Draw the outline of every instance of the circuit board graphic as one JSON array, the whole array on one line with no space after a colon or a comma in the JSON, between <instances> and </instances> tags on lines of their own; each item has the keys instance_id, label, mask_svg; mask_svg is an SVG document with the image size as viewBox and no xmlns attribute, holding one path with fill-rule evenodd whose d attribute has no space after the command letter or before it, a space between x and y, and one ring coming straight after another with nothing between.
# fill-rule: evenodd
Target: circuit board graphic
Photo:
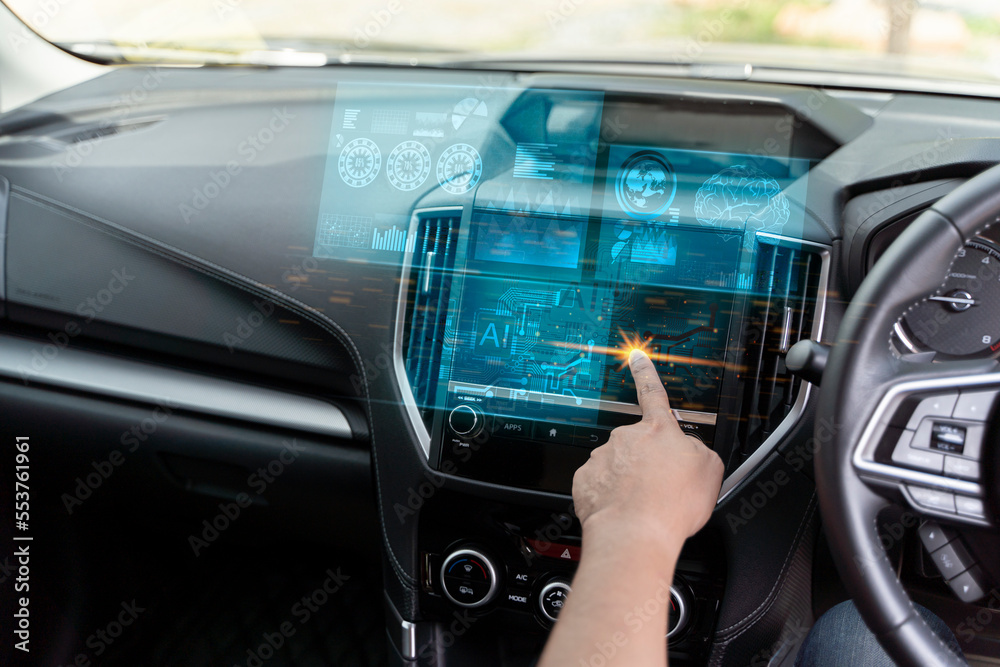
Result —
<instances>
[{"instance_id":1,"label":"circuit board graphic","mask_svg":"<svg viewBox=\"0 0 1000 667\"><path fill-rule=\"evenodd\" d=\"M731 309L731 295L717 292L692 293L654 288L646 289L573 283L544 285L493 277L477 277L466 281L463 303L450 322L444 343L443 380L459 384L465 391L477 391L489 401L523 401L528 409L550 410L553 403L594 408L597 401L635 403L635 388L624 362L631 345L641 345L651 354L676 404L687 409L711 409L716 403Z\"/></svg>"}]
</instances>

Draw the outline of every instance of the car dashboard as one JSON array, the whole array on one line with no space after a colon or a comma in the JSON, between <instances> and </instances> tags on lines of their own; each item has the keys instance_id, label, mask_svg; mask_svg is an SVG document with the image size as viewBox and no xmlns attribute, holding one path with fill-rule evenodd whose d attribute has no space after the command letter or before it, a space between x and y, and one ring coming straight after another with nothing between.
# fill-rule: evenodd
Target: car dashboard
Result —
<instances>
[{"instance_id":1,"label":"car dashboard","mask_svg":"<svg viewBox=\"0 0 1000 667\"><path fill-rule=\"evenodd\" d=\"M686 547L670 590L670 660L676 664L743 664L758 658L760 636L775 645L811 589L808 574L819 529L812 471L815 386L788 371L784 356L798 340L831 341L846 302L878 255L921 210L999 157L995 100L646 76L639 70L612 74L378 67L173 69L128 66L0 117L0 345L7 400L22 384L148 406L161 402L213 425L215 436L165 429L149 442L149 455L189 492L229 498L241 490L226 471L244 455L235 426L302 438L319 475L302 477L297 493L272 499L274 511L315 515L304 531L349 534L367 514L342 509L368 493L374 498L390 646L398 664L532 664L565 599L581 547L570 495L574 472L614 428L641 418L626 360L631 349L646 349L661 373L680 427L721 455L726 473L715 517ZM902 354L996 355L995 332L917 332L913 315L891 344ZM986 237L973 251L999 257ZM460 612L476 622L453 628Z\"/></svg>"}]
</instances>

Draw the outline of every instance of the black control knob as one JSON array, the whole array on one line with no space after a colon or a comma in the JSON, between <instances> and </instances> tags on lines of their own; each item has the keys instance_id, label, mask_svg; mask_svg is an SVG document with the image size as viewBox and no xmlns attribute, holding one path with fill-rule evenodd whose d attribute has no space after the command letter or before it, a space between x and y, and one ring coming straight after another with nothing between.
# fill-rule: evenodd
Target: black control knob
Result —
<instances>
[{"instance_id":1,"label":"black control knob","mask_svg":"<svg viewBox=\"0 0 1000 667\"><path fill-rule=\"evenodd\" d=\"M470 548L464 548L453 552L445 558L440 571L442 591L450 601L462 607L473 608L482 606L490 602L496 595L498 588L497 569L489 558L477 550Z\"/></svg>"},{"instance_id":2,"label":"black control knob","mask_svg":"<svg viewBox=\"0 0 1000 667\"><path fill-rule=\"evenodd\" d=\"M565 604L567 598L571 590L569 582L562 579L554 579L548 583L542 588L538 598L539 609L544 617L551 621L556 621L561 610Z\"/></svg>"},{"instance_id":3,"label":"black control knob","mask_svg":"<svg viewBox=\"0 0 1000 667\"><path fill-rule=\"evenodd\" d=\"M448 419L449 426L456 434L466 437L475 437L482 431L485 425L485 417L480 409L474 406L465 404L455 407L451 412Z\"/></svg>"},{"instance_id":4,"label":"black control knob","mask_svg":"<svg viewBox=\"0 0 1000 667\"><path fill-rule=\"evenodd\" d=\"M678 634L684 630L688 624L690 611L688 598L676 586L670 586L670 605L668 621L668 631L666 637L670 638Z\"/></svg>"}]
</instances>

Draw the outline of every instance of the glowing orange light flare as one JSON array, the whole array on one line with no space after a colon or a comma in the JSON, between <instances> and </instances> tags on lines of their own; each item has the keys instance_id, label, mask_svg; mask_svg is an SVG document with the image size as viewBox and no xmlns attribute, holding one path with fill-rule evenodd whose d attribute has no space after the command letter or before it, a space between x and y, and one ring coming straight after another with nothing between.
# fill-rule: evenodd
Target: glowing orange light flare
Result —
<instances>
[{"instance_id":1,"label":"glowing orange light flare","mask_svg":"<svg viewBox=\"0 0 1000 667\"><path fill-rule=\"evenodd\" d=\"M643 351L655 362L664 363L673 363L692 366L702 366L716 368L726 368L727 364L723 361L696 358L660 353L651 352L649 348L652 342L643 338L639 334L626 332L619 328L619 334L623 342L615 347L593 345L593 346L567 342L551 342L555 346L574 350L587 351L620 359L621 364L618 370L622 370L627 364L631 352L636 349ZM743 370L742 367L734 367L739 371Z\"/></svg>"}]
</instances>

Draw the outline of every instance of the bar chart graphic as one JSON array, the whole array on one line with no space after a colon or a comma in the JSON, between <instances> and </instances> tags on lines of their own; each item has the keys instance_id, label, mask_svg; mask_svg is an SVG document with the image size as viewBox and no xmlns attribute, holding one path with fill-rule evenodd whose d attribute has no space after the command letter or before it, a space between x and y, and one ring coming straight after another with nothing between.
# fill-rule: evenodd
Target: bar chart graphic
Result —
<instances>
[{"instance_id":1,"label":"bar chart graphic","mask_svg":"<svg viewBox=\"0 0 1000 667\"><path fill-rule=\"evenodd\" d=\"M557 144L539 143L518 143L515 156L514 173L514 178L523 178L545 180L552 180L558 161L553 152Z\"/></svg>"},{"instance_id":2,"label":"bar chart graphic","mask_svg":"<svg viewBox=\"0 0 1000 667\"><path fill-rule=\"evenodd\" d=\"M409 239L407 230L400 229L394 224L391 229L375 229L372 244L372 250L383 250L412 252L415 244L415 237Z\"/></svg>"}]
</instances>

